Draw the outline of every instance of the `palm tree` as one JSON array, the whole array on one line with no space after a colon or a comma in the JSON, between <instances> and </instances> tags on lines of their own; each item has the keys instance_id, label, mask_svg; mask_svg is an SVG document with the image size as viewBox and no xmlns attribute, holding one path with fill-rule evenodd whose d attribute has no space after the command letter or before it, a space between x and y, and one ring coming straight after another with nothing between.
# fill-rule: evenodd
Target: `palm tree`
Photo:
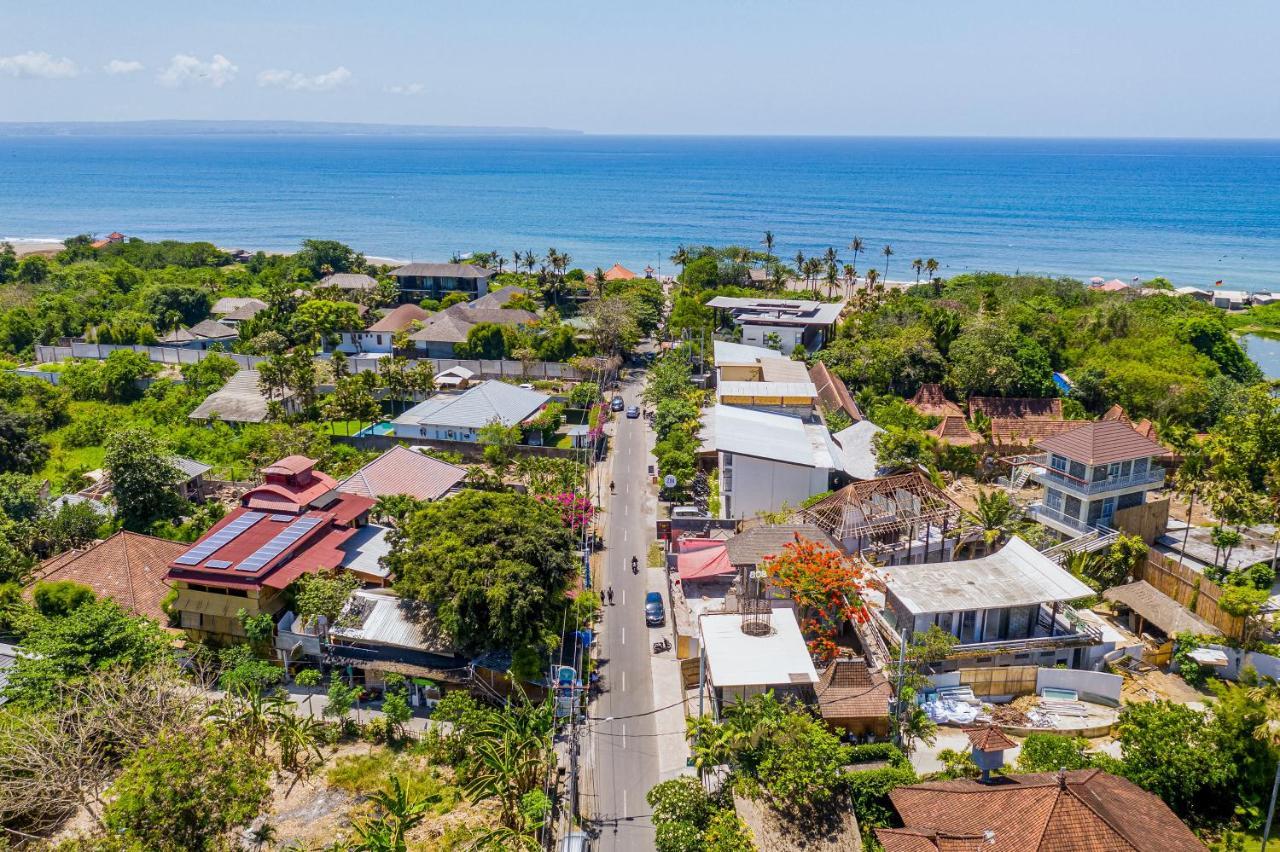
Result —
<instances>
[{"instance_id":1,"label":"palm tree","mask_svg":"<svg viewBox=\"0 0 1280 852\"><path fill-rule=\"evenodd\" d=\"M843 264L843 276L845 280L845 295L848 296L856 277L856 268L851 264Z\"/></svg>"},{"instance_id":2,"label":"palm tree","mask_svg":"<svg viewBox=\"0 0 1280 852\"><path fill-rule=\"evenodd\" d=\"M838 278L838 269L836 263L831 262L826 265L826 274L827 294L828 298L832 298L834 288Z\"/></svg>"},{"instance_id":3,"label":"palm tree","mask_svg":"<svg viewBox=\"0 0 1280 852\"><path fill-rule=\"evenodd\" d=\"M1254 738L1267 744L1274 755L1280 748L1280 692L1274 678L1265 678L1261 683L1250 690L1249 697L1252 701L1262 706L1264 710L1264 721L1253 730ZM1261 849L1266 850L1270 837L1277 795L1280 788L1280 762L1278 762L1261 842Z\"/></svg>"},{"instance_id":4,"label":"palm tree","mask_svg":"<svg viewBox=\"0 0 1280 852\"><path fill-rule=\"evenodd\" d=\"M848 247L853 252L853 264L856 266L859 253L864 249L864 243L859 237L854 236Z\"/></svg>"},{"instance_id":5,"label":"palm tree","mask_svg":"<svg viewBox=\"0 0 1280 852\"><path fill-rule=\"evenodd\" d=\"M797 251L795 258L796 267L795 265L797 277L803 276L805 268L805 257L802 251Z\"/></svg>"},{"instance_id":6,"label":"palm tree","mask_svg":"<svg viewBox=\"0 0 1280 852\"><path fill-rule=\"evenodd\" d=\"M358 843L352 848L353 852L407 852L407 833L425 819L431 802L426 796L411 796L398 776L392 775L390 779L391 790L379 790L369 794L368 798L380 811L374 818L357 821L355 825Z\"/></svg>"},{"instance_id":7,"label":"palm tree","mask_svg":"<svg viewBox=\"0 0 1280 852\"><path fill-rule=\"evenodd\" d=\"M670 258L672 262L680 266L682 274L685 267L691 258L690 253L684 245L679 245Z\"/></svg>"},{"instance_id":8,"label":"palm tree","mask_svg":"<svg viewBox=\"0 0 1280 852\"><path fill-rule=\"evenodd\" d=\"M885 245L881 252L885 258L885 264L884 279L887 283L889 280L889 259L894 253L891 245Z\"/></svg>"},{"instance_id":9,"label":"palm tree","mask_svg":"<svg viewBox=\"0 0 1280 852\"><path fill-rule=\"evenodd\" d=\"M925 262L925 268L929 277L933 278L939 267L938 261L930 256Z\"/></svg>"},{"instance_id":10,"label":"palm tree","mask_svg":"<svg viewBox=\"0 0 1280 852\"><path fill-rule=\"evenodd\" d=\"M922 258L917 258L912 261L911 266L916 275L915 284L918 285L920 280L920 276L924 266L924 262Z\"/></svg>"},{"instance_id":11,"label":"palm tree","mask_svg":"<svg viewBox=\"0 0 1280 852\"><path fill-rule=\"evenodd\" d=\"M774 236L771 231L765 230L762 242L766 250L766 258L767 262L772 262L772 255L775 243Z\"/></svg>"},{"instance_id":12,"label":"palm tree","mask_svg":"<svg viewBox=\"0 0 1280 852\"><path fill-rule=\"evenodd\" d=\"M976 498L975 511L965 513L966 517L981 528L983 541L989 550L1002 541L1006 536L1014 518L1015 507L1008 494L1001 490L989 492L979 489Z\"/></svg>"},{"instance_id":13,"label":"palm tree","mask_svg":"<svg viewBox=\"0 0 1280 852\"><path fill-rule=\"evenodd\" d=\"M838 251L833 247L829 247L825 250L823 260L829 265L836 265L838 262Z\"/></svg>"},{"instance_id":14,"label":"palm tree","mask_svg":"<svg viewBox=\"0 0 1280 852\"><path fill-rule=\"evenodd\" d=\"M874 289L879 279L879 273L875 268L870 268L865 275L868 290Z\"/></svg>"},{"instance_id":15,"label":"palm tree","mask_svg":"<svg viewBox=\"0 0 1280 852\"><path fill-rule=\"evenodd\" d=\"M1192 516L1195 502L1207 483L1208 475L1207 457L1203 444L1191 437L1186 445L1178 448L1183 456L1183 462L1175 477L1175 491L1188 500L1187 516L1183 543L1179 553L1179 565L1182 565L1192 523Z\"/></svg>"},{"instance_id":16,"label":"palm tree","mask_svg":"<svg viewBox=\"0 0 1280 852\"><path fill-rule=\"evenodd\" d=\"M463 791L474 803L497 798L500 808L500 823L510 829L522 831L525 827L520 803L527 793L540 787L551 749L551 735L554 724L552 705L546 702L509 707L504 713L496 714L477 731L474 745L475 765Z\"/></svg>"}]
</instances>

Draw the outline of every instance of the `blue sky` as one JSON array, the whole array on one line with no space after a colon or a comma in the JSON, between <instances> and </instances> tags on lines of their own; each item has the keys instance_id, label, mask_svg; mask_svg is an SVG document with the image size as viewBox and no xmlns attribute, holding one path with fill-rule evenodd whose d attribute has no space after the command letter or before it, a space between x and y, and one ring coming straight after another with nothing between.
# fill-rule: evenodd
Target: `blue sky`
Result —
<instances>
[{"instance_id":1,"label":"blue sky","mask_svg":"<svg viewBox=\"0 0 1280 852\"><path fill-rule=\"evenodd\" d=\"M423 124L552 126L604 133L1280 137L1280 55L1272 42L1280 27L1280 4L1255 0L1210 3L1175 0L1075 0L1069 3L979 0L795 0L582 0L425 2L302 0L108 3L59 0L55 15L45 3L8 4L0 26L0 120L253 119L343 120Z\"/></svg>"}]
</instances>

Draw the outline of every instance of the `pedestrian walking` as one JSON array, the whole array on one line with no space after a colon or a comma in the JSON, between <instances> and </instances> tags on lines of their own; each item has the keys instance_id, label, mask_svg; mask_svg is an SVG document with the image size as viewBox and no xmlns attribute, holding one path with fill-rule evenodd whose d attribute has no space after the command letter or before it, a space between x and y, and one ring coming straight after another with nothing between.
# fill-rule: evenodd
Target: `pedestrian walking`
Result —
<instances>
[{"instance_id":1,"label":"pedestrian walking","mask_svg":"<svg viewBox=\"0 0 1280 852\"><path fill-rule=\"evenodd\" d=\"M613 586L609 586L606 593L607 598L609 605L613 606L614 597L614 593L612 587Z\"/></svg>"}]
</instances>

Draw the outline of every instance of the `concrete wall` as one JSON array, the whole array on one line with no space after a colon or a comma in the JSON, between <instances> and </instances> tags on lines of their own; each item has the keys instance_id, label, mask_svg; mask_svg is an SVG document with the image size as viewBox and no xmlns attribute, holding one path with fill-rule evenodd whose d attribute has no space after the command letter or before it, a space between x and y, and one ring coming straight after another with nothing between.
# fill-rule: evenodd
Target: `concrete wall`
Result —
<instances>
[{"instance_id":1,"label":"concrete wall","mask_svg":"<svg viewBox=\"0 0 1280 852\"><path fill-rule=\"evenodd\" d=\"M1071 669L1040 668L1037 675L1036 688L1037 695L1046 687L1056 687L1076 690L1082 700L1113 705L1119 705L1123 677L1103 672Z\"/></svg>"},{"instance_id":2,"label":"concrete wall","mask_svg":"<svg viewBox=\"0 0 1280 852\"><path fill-rule=\"evenodd\" d=\"M398 445L423 446L460 453L466 461L481 461L483 457L483 448L479 443L457 441L439 440L381 435L354 436L334 435L330 439L337 443L349 444L363 450L373 450L381 452ZM519 454L581 459L582 450L542 446L518 445L514 451Z\"/></svg>"},{"instance_id":3,"label":"concrete wall","mask_svg":"<svg viewBox=\"0 0 1280 852\"><path fill-rule=\"evenodd\" d=\"M725 517L739 519L753 516L762 511L777 511L785 504L796 509L808 498L828 489L830 471L734 454L732 462L732 491L724 489L725 466L722 458L720 465L722 508ZM724 496L731 497L726 508Z\"/></svg>"},{"instance_id":4,"label":"concrete wall","mask_svg":"<svg viewBox=\"0 0 1280 852\"><path fill-rule=\"evenodd\" d=\"M1240 670L1246 666L1252 666L1260 676L1280 679L1280 658L1266 654L1244 651L1240 649L1221 645L1210 645L1206 647L1222 651L1227 655L1228 665L1217 669L1217 673L1228 679L1235 679L1239 677Z\"/></svg>"},{"instance_id":5,"label":"concrete wall","mask_svg":"<svg viewBox=\"0 0 1280 852\"><path fill-rule=\"evenodd\" d=\"M771 334L777 334L780 340L780 351L785 355L789 355L802 340L805 327L784 326L742 325L742 344L758 346L764 348L771 348L766 340L767 336Z\"/></svg>"}]
</instances>

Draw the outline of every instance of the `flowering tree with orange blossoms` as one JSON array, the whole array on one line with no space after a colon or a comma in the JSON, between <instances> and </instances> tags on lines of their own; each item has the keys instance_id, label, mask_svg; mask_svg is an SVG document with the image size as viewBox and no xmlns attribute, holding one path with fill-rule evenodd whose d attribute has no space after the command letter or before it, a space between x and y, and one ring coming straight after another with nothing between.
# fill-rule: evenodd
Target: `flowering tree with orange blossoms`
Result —
<instances>
[{"instance_id":1,"label":"flowering tree with orange blossoms","mask_svg":"<svg viewBox=\"0 0 1280 852\"><path fill-rule=\"evenodd\" d=\"M861 595L864 587L863 569L841 553L820 543L797 537L795 541L787 543L779 555L765 559L762 565L775 587L787 593L796 603L800 611L802 629L810 638L808 645L814 657L823 662L831 660L837 653L835 638L844 623L849 620L865 621L868 617Z\"/></svg>"}]
</instances>

